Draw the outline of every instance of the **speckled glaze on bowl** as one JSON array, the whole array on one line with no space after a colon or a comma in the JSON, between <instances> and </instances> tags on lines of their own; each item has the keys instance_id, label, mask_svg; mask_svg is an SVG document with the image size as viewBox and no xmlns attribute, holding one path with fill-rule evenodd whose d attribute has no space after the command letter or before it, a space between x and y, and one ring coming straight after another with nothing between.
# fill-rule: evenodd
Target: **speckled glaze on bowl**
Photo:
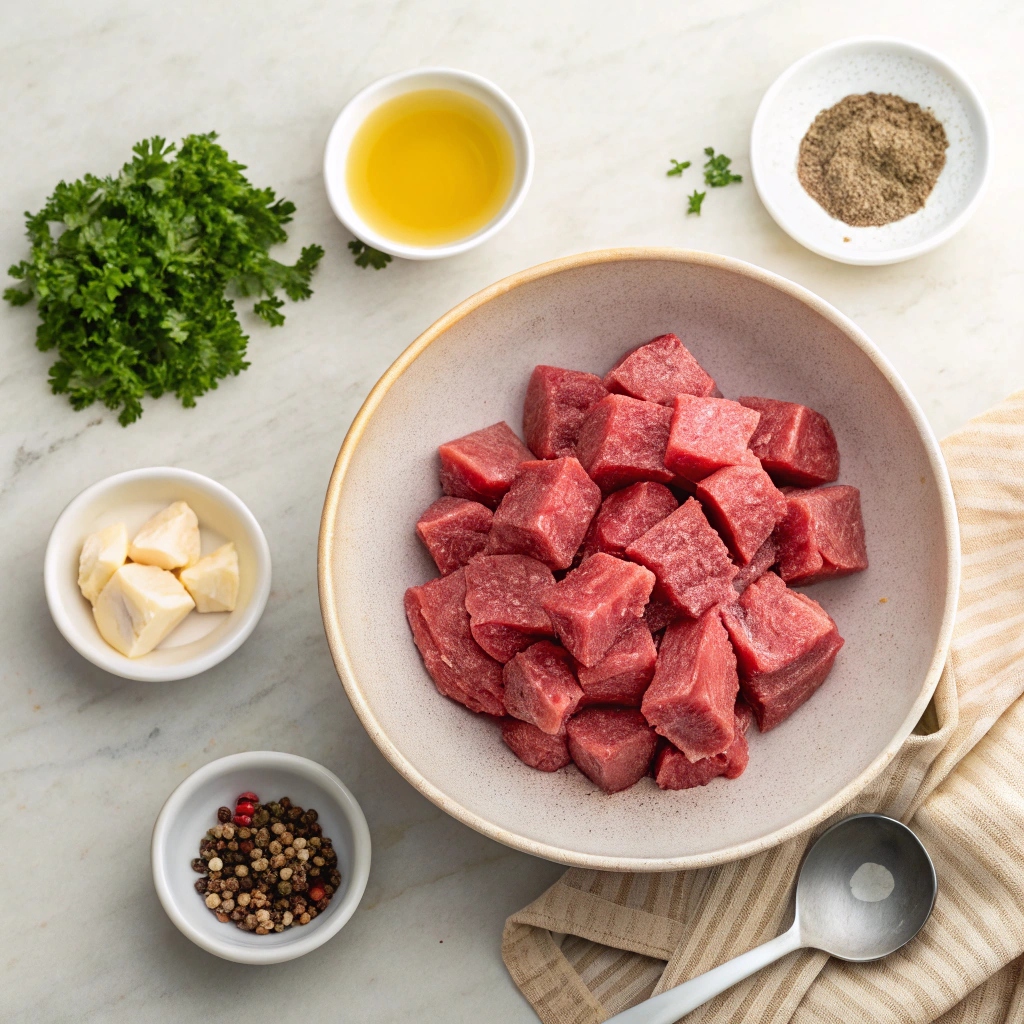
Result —
<instances>
[{"instance_id":1,"label":"speckled glaze on bowl","mask_svg":"<svg viewBox=\"0 0 1024 1024\"><path fill-rule=\"evenodd\" d=\"M360 720L390 762L426 797L467 825L519 850L568 864L607 870L667 870L710 865L756 853L807 829L843 805L884 768L923 713L940 673L950 638L959 574L958 535L951 488L935 439L904 384L866 336L839 312L806 290L759 268L720 256L670 249L619 249L572 256L519 273L480 292L437 321L402 354L371 392L345 439L329 485L321 524L318 583L326 632L340 677ZM752 731L750 767L740 779L682 792L661 792L649 778L623 793L607 797L572 768L550 775L527 768L502 744L496 725L439 696L423 667L403 616L404 588L437 575L413 528L420 512L438 496L436 445L504 418L517 430L530 369L539 362L603 373L624 351L665 331L678 332L727 395L764 394L807 403L830 417L842 452L841 481L861 487L871 566L864 574L813 587L813 595L834 615L847 642L824 688L786 722L765 736Z\"/></svg>"},{"instance_id":2,"label":"speckled glaze on bowl","mask_svg":"<svg viewBox=\"0 0 1024 1024\"><path fill-rule=\"evenodd\" d=\"M965 225L982 198L991 166L992 134L985 106L971 83L942 56L921 46L889 37L864 37L839 41L807 55L782 73L761 99L751 132L750 159L755 188L772 217L795 240L817 254L848 264L865 265L891 264L914 258L943 244ZM818 113L849 95L871 92L896 94L929 110L943 123L949 145L945 165L923 208L900 220L883 226L852 227L830 216L802 187L796 171L800 142Z\"/></svg>"}]
</instances>

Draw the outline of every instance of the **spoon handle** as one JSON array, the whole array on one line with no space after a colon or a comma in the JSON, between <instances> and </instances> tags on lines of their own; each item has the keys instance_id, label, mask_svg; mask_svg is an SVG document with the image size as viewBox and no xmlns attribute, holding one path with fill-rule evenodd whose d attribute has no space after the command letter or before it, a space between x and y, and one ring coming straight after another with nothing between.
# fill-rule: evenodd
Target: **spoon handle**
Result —
<instances>
[{"instance_id":1,"label":"spoon handle","mask_svg":"<svg viewBox=\"0 0 1024 1024\"><path fill-rule=\"evenodd\" d=\"M608 1019L604 1024L673 1024L681 1017L757 971L803 946L799 931L798 923L794 922L793 926L785 933L695 978L626 1010Z\"/></svg>"}]
</instances>

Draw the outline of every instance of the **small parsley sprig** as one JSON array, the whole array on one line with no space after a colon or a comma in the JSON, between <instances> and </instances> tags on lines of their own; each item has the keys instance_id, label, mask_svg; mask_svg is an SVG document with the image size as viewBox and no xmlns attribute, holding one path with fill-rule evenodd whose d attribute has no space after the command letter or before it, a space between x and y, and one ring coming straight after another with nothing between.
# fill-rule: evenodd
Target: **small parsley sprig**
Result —
<instances>
[{"instance_id":1,"label":"small parsley sprig","mask_svg":"<svg viewBox=\"0 0 1024 1024\"><path fill-rule=\"evenodd\" d=\"M367 245L358 239L354 239L348 243L348 247L354 256L354 263L364 269L372 266L376 270L382 269L392 261L392 256Z\"/></svg>"},{"instance_id":2,"label":"small parsley sprig","mask_svg":"<svg viewBox=\"0 0 1024 1024\"><path fill-rule=\"evenodd\" d=\"M684 170L691 166L691 161L685 161L681 162L670 158L670 162L673 166L666 172L666 176L682 176Z\"/></svg>"},{"instance_id":3,"label":"small parsley sprig","mask_svg":"<svg viewBox=\"0 0 1024 1024\"><path fill-rule=\"evenodd\" d=\"M688 205L687 214L693 214L700 215L701 211L701 206L706 196L706 192L699 192L695 190L688 198Z\"/></svg>"},{"instance_id":4,"label":"small parsley sprig","mask_svg":"<svg viewBox=\"0 0 1024 1024\"><path fill-rule=\"evenodd\" d=\"M713 147L706 147L704 152L708 159L704 165L704 179L706 184L712 187L723 187L732 183L738 183L742 181L742 176L735 174L729 170L731 159L723 154L716 155Z\"/></svg>"},{"instance_id":5,"label":"small parsley sprig","mask_svg":"<svg viewBox=\"0 0 1024 1024\"><path fill-rule=\"evenodd\" d=\"M281 290L294 302L311 297L310 279L324 252L319 245L306 246L293 266L272 259L268 249L287 240L285 228L296 208L267 188L255 188L242 173L246 166L232 160L211 134L187 136L178 149L157 136L133 146L134 157L114 176L87 175L71 183L60 182L41 210L25 216L31 254L7 272L21 283L4 290L4 299L18 307L36 299L39 316L35 345L42 351L56 350L57 358L48 372L52 392L65 395L78 411L97 402L119 412L118 421L125 427L142 415L142 398L172 392L187 408L222 379L245 370L247 341L230 295L260 297L252 311L272 327L283 324Z\"/></svg>"}]
</instances>

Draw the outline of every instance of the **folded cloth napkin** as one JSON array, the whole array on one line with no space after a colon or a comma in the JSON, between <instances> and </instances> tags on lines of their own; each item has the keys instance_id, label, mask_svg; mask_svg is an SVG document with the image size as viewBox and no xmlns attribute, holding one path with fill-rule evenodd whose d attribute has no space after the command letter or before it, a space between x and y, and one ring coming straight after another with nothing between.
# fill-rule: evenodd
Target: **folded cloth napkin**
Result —
<instances>
[{"instance_id":1,"label":"folded cloth napkin","mask_svg":"<svg viewBox=\"0 0 1024 1024\"><path fill-rule=\"evenodd\" d=\"M510 974L545 1024L594 1024L640 1000L674 986L780 933L791 912L790 892L807 844L831 823L852 813L876 810L909 823L930 850L940 885L933 915L918 937L893 956L868 964L847 964L814 950L794 953L687 1015L686 1024L795 1024L1024 1022L1024 654L1024 390L952 435L942 445L959 513L963 570L956 622L950 655L928 713L881 776L835 817L804 836L746 860L689 872L637 875L571 869L541 897L506 921L502 953Z\"/></svg>"}]
</instances>

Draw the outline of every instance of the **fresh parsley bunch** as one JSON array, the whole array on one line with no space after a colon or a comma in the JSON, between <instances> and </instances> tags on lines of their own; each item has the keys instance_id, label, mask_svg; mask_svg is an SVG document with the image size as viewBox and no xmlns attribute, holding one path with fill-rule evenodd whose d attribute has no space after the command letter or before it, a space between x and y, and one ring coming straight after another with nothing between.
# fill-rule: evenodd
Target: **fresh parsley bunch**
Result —
<instances>
[{"instance_id":1,"label":"fresh parsley bunch","mask_svg":"<svg viewBox=\"0 0 1024 1024\"><path fill-rule=\"evenodd\" d=\"M56 350L58 358L48 373L54 394L67 394L73 407L80 410L98 401L118 413L123 426L141 416L143 396L173 392L187 408L224 377L244 370L247 340L227 291L258 298L252 310L273 327L284 323L278 290L294 301L310 297L310 278L324 252L318 245L305 246L294 266L270 258L270 246L285 242L295 206L268 189L256 189L211 134L187 136L173 159L174 147L158 136L133 146L134 158L114 177L87 176L70 184L61 181L40 212L25 215L32 255L8 270L21 284L5 289L4 298L18 306L37 299L40 318L35 344L43 351Z\"/></svg>"}]
</instances>

